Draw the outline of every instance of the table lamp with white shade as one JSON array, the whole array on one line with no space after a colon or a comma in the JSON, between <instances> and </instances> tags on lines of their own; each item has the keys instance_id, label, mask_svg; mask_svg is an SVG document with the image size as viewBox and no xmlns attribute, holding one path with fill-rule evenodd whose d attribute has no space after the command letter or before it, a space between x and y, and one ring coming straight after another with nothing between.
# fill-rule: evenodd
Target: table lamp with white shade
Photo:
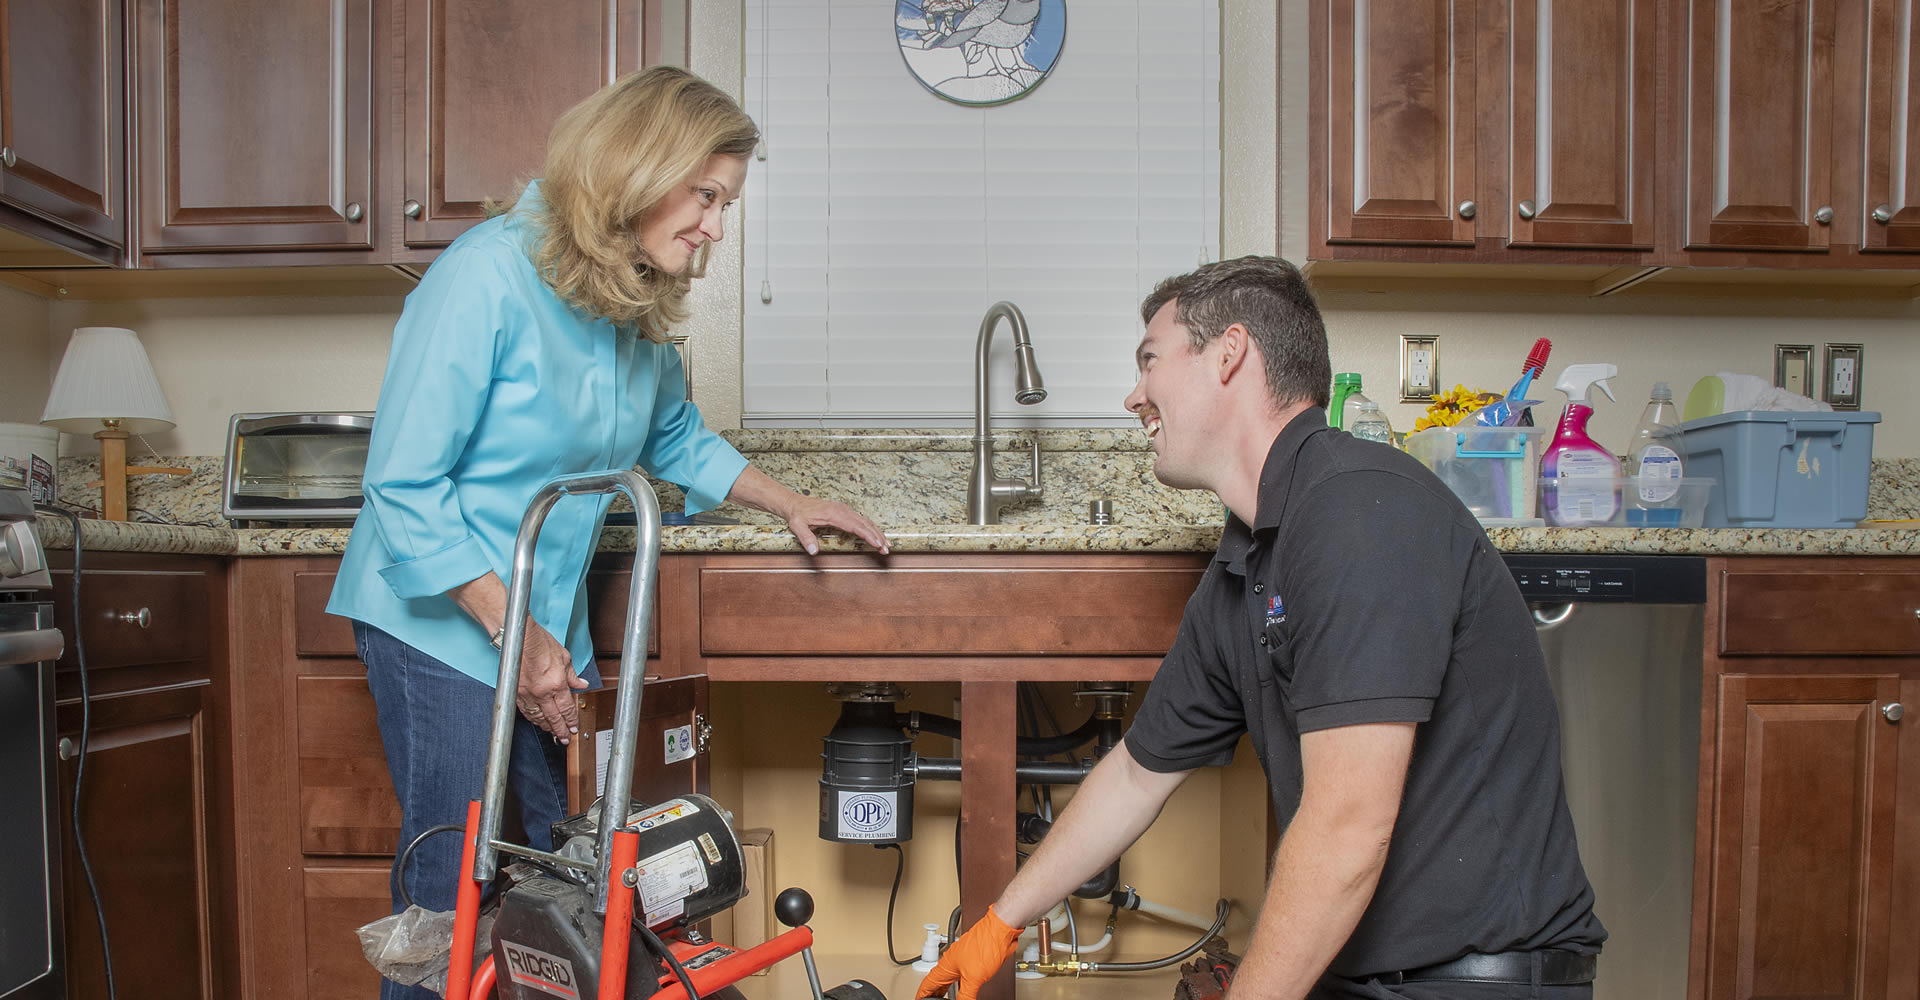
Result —
<instances>
[{"instance_id":1,"label":"table lamp with white shade","mask_svg":"<svg viewBox=\"0 0 1920 1000\"><path fill-rule=\"evenodd\" d=\"M130 474L186 474L191 470L168 467L126 466L126 442L129 436L173 428L174 420L147 355L133 331L114 327L82 327L74 330L55 377L41 422L69 433L90 434L101 443L103 516L107 520L127 520L126 478Z\"/></svg>"}]
</instances>

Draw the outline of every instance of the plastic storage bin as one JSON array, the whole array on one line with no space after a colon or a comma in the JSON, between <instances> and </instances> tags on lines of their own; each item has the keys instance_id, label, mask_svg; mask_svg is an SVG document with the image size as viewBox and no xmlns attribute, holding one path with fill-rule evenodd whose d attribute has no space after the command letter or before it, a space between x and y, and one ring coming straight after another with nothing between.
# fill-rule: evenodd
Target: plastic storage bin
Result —
<instances>
[{"instance_id":1,"label":"plastic storage bin","mask_svg":"<svg viewBox=\"0 0 1920 1000\"><path fill-rule=\"evenodd\" d=\"M1432 428L1407 436L1404 448L1443 480L1483 524L1494 526L1518 526L1542 524L1536 514L1538 468L1542 441L1550 429L1546 427L1460 427Z\"/></svg>"},{"instance_id":2,"label":"plastic storage bin","mask_svg":"<svg viewBox=\"0 0 1920 1000\"><path fill-rule=\"evenodd\" d=\"M1704 516L1704 527L1746 527L1819 528L1852 527L1866 515L1874 425L1881 420L1878 412L1807 412L1737 411L1686 422L1680 426L1689 474L1716 480L1721 485L1710 492Z\"/></svg>"},{"instance_id":3,"label":"plastic storage bin","mask_svg":"<svg viewBox=\"0 0 1920 1000\"><path fill-rule=\"evenodd\" d=\"M1609 483L1614 497L1613 514L1609 518L1568 522L1567 527L1697 528L1704 527L1705 510L1715 484L1714 479L1687 477L1673 482L1673 494L1658 502L1641 498L1638 481L1627 478L1580 480L1583 485L1596 486ZM1548 495L1548 488L1557 482L1552 479L1539 479L1538 484L1543 498Z\"/></svg>"}]
</instances>

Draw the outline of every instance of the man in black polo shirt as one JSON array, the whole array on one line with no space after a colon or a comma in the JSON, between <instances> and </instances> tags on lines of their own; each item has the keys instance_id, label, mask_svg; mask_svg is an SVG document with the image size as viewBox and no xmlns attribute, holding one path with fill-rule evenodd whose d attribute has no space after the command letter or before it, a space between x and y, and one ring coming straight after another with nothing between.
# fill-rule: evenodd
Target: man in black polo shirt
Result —
<instances>
[{"instance_id":1,"label":"man in black polo shirt","mask_svg":"<svg viewBox=\"0 0 1920 1000\"><path fill-rule=\"evenodd\" d=\"M983 919L956 941L916 994L931 997L957 981L966 1000L1006 962L1017 933L1139 838L1189 772L1229 762L1241 734L1248 734L1266 772L1283 834L1248 953L1229 992L1232 999L1346 996L1437 998L1588 997L1604 933L1578 856L1560 773L1558 720L1539 645L1519 590L1475 519L1440 480L1405 453L1328 428L1325 411L1331 374L1323 322L1298 270L1274 257L1221 261L1161 283L1141 307L1147 328L1136 354L1140 380L1126 400L1153 442L1156 477L1171 487L1213 490L1231 513L1215 560L1188 604L1176 638L1122 743L1096 767L1050 834Z\"/></svg>"}]
</instances>

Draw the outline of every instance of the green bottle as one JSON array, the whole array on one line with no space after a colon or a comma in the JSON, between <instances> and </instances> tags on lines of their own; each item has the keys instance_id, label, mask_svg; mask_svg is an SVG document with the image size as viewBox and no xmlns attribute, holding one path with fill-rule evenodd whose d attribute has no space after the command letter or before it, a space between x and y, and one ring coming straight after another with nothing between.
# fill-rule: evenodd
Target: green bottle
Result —
<instances>
[{"instance_id":1,"label":"green bottle","mask_svg":"<svg viewBox=\"0 0 1920 1000\"><path fill-rule=\"evenodd\" d=\"M1334 375L1333 386L1327 416L1329 426L1344 430L1342 424L1343 405L1348 396L1361 391L1361 374L1354 372L1343 372Z\"/></svg>"}]
</instances>

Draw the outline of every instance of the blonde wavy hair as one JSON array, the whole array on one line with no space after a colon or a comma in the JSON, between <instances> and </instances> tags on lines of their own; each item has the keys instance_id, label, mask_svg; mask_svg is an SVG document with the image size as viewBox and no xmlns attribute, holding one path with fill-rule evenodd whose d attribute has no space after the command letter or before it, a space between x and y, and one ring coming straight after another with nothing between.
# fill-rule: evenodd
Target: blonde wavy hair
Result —
<instances>
[{"instance_id":1,"label":"blonde wavy hair","mask_svg":"<svg viewBox=\"0 0 1920 1000\"><path fill-rule=\"evenodd\" d=\"M628 75L590 96L563 114L551 131L540 189L542 207L526 206L538 229L532 259L545 281L570 305L659 343L670 341L670 328L685 319L688 279L654 266L638 238L637 223L716 154L746 158L760 139L757 127L730 97L703 79L676 67L657 66Z\"/></svg>"}]
</instances>

